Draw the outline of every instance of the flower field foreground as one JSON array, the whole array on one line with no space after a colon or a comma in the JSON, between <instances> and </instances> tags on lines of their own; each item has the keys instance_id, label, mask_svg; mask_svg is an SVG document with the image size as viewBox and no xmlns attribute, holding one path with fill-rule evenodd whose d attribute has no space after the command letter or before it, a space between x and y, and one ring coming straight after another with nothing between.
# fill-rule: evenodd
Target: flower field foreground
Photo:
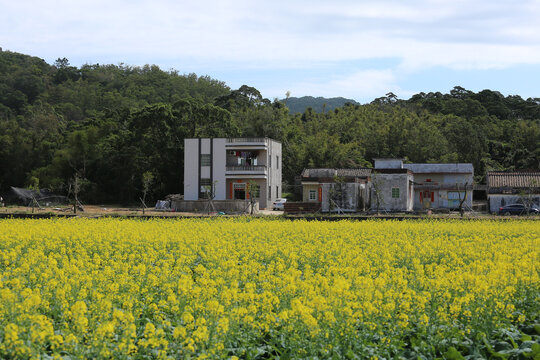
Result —
<instances>
[{"instance_id":1,"label":"flower field foreground","mask_svg":"<svg viewBox=\"0 0 540 360\"><path fill-rule=\"evenodd\" d=\"M98 219L0 220L0 358L228 358L447 358L540 358L540 227L537 221L421 221L311 222L239 218L235 219L137 220Z\"/></svg>"}]
</instances>

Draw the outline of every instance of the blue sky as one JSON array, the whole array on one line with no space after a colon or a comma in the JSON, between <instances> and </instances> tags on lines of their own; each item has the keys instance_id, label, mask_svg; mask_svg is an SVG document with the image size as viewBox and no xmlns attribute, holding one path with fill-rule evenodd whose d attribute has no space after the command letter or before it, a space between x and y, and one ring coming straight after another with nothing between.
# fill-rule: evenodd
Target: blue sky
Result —
<instances>
[{"instance_id":1,"label":"blue sky","mask_svg":"<svg viewBox=\"0 0 540 360\"><path fill-rule=\"evenodd\" d=\"M441 91L447 92L457 85L476 91L486 89L497 90L506 95L520 95L525 98L540 97L540 0L505 1L501 0L453 0L366 1L358 0L310 1L202 0L194 1L148 0L117 1L113 0L67 1L0 0L0 45L3 49L38 56L50 63L60 57L67 57L73 65L79 66L86 63L143 65L155 64L166 70L175 69L182 73L204 74L223 81L233 89L245 84L256 87L267 98L283 97L288 90L294 96L342 96L366 103L391 91L404 100L417 92Z\"/></svg>"}]
</instances>

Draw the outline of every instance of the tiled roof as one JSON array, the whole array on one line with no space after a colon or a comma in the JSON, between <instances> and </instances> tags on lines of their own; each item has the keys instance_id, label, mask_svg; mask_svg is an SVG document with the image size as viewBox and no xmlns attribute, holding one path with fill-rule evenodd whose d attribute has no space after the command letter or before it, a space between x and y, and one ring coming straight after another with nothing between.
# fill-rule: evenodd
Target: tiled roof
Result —
<instances>
[{"instance_id":1,"label":"tiled roof","mask_svg":"<svg viewBox=\"0 0 540 360\"><path fill-rule=\"evenodd\" d=\"M403 167L409 169L415 174L424 173L473 173L473 165L470 163L449 163L439 164L417 163L411 164L403 164Z\"/></svg>"},{"instance_id":2,"label":"tiled roof","mask_svg":"<svg viewBox=\"0 0 540 360\"><path fill-rule=\"evenodd\" d=\"M487 184L488 188L502 188L506 187L511 188L528 188L533 187L537 188L540 187L540 171L522 172L511 172L489 171L487 174Z\"/></svg>"},{"instance_id":3,"label":"tiled roof","mask_svg":"<svg viewBox=\"0 0 540 360\"><path fill-rule=\"evenodd\" d=\"M358 177L358 178L371 176L372 169L368 168L344 169L336 169L320 168L318 169L304 169L302 173L302 177L307 178L331 178L335 176L344 177Z\"/></svg>"}]
</instances>

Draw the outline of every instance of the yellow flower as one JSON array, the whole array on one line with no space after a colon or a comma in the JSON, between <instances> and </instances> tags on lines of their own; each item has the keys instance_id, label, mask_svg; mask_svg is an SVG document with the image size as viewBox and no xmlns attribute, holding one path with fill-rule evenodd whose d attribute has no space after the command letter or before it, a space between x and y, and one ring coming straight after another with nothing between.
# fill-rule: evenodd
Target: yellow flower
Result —
<instances>
[{"instance_id":1,"label":"yellow flower","mask_svg":"<svg viewBox=\"0 0 540 360\"><path fill-rule=\"evenodd\" d=\"M373 357L387 357L387 347L395 342L388 334L388 328L400 338L429 325L433 344L452 336L462 337L482 331L482 326L503 329L530 322L536 315L527 299L540 297L540 274L537 270L540 256L540 228L537 221L525 220L495 221L349 221L329 222L242 218L208 219L156 220L145 221L109 219L1 220L0 228L0 358L36 358L68 353L76 357L140 358L150 356L165 358L249 356L251 343L242 343L243 351L230 350L246 339L285 340L293 358L329 357L333 352L332 344L361 342L376 335L382 340L372 345Z\"/></svg>"}]
</instances>

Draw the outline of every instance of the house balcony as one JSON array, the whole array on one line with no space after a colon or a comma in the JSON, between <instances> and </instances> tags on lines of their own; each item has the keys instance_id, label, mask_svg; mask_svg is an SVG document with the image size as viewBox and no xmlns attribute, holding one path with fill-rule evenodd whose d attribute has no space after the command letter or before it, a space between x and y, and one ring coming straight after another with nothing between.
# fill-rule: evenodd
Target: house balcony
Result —
<instances>
[{"instance_id":1,"label":"house balcony","mask_svg":"<svg viewBox=\"0 0 540 360\"><path fill-rule=\"evenodd\" d=\"M226 176L243 175L259 175L266 176L268 171L266 165L226 165Z\"/></svg>"},{"instance_id":2,"label":"house balcony","mask_svg":"<svg viewBox=\"0 0 540 360\"><path fill-rule=\"evenodd\" d=\"M445 190L456 191L473 190L473 184L468 184L466 185L462 183L442 183L432 182L430 183L415 183L414 186L415 191L424 190Z\"/></svg>"},{"instance_id":3,"label":"house balcony","mask_svg":"<svg viewBox=\"0 0 540 360\"><path fill-rule=\"evenodd\" d=\"M257 138L255 137L251 138L226 138L226 150L238 150L253 149L262 150L267 149L270 140L267 138Z\"/></svg>"}]
</instances>

